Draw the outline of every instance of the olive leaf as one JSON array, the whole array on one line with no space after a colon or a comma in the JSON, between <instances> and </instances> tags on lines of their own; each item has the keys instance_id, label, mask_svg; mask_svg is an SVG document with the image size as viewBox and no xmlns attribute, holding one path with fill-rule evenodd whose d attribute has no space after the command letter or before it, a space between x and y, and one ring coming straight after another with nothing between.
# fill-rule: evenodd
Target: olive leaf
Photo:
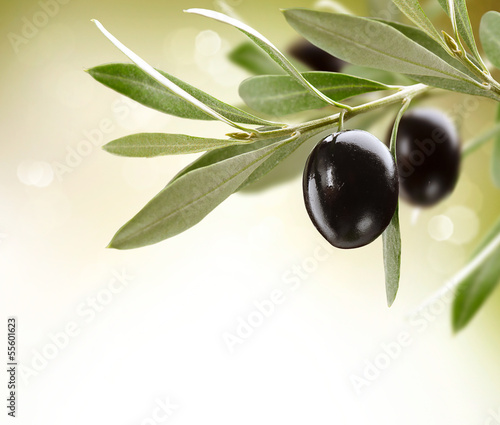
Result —
<instances>
[{"instance_id":1,"label":"olive leaf","mask_svg":"<svg viewBox=\"0 0 500 425\"><path fill-rule=\"evenodd\" d=\"M480 27L480 39L486 55L491 62L495 67L500 69L500 13L495 11L490 11L482 16Z\"/></svg>"},{"instance_id":2,"label":"olive leaf","mask_svg":"<svg viewBox=\"0 0 500 425\"><path fill-rule=\"evenodd\" d=\"M410 74L407 76L418 82L434 87L444 89L450 91L473 95L480 96L500 101L500 96L494 92L469 83L462 81L445 79L437 77L433 77L420 75L412 75Z\"/></svg>"},{"instance_id":3,"label":"olive leaf","mask_svg":"<svg viewBox=\"0 0 500 425\"><path fill-rule=\"evenodd\" d=\"M156 243L180 233L196 224L242 185L256 169L280 147L294 141L298 134L290 138L278 141L262 148L229 158L188 172L174 180L170 183L150 201L146 205L143 209L121 228L114 236L108 247L120 249L128 249L140 247Z\"/></svg>"},{"instance_id":4,"label":"olive leaf","mask_svg":"<svg viewBox=\"0 0 500 425\"><path fill-rule=\"evenodd\" d=\"M181 97L170 91L144 72L134 64L114 63L94 67L86 71L96 80L106 86L146 106L167 114L179 117L200 120L214 120L214 117L198 109ZM162 71L157 71L197 99L232 121L248 124L269 125L273 123L254 116L227 104L188 84Z\"/></svg>"},{"instance_id":5,"label":"olive leaf","mask_svg":"<svg viewBox=\"0 0 500 425\"><path fill-rule=\"evenodd\" d=\"M334 104L336 103L324 95L312 85L307 80L303 78L301 74L277 47L273 45L270 41L256 30L237 20L221 13L210 10L194 8L185 11L185 12L197 14L207 17L232 26L244 33L252 41L271 57L279 66L304 87L313 95L330 104Z\"/></svg>"},{"instance_id":6,"label":"olive leaf","mask_svg":"<svg viewBox=\"0 0 500 425\"><path fill-rule=\"evenodd\" d=\"M248 106L257 111L271 115L281 116L307 110L320 108L329 105L311 94L306 89L289 76L254 76L242 82L239 88L239 94ZM331 99L338 101L354 96L374 91L391 89L387 85L373 81L340 73L322 72L306 72L302 74L304 78Z\"/></svg>"},{"instance_id":7,"label":"olive leaf","mask_svg":"<svg viewBox=\"0 0 500 425\"><path fill-rule=\"evenodd\" d=\"M431 38L424 32L418 28L391 21L377 20L391 26L399 31L403 34L439 57L456 69L467 75L472 79L476 81L476 84L471 84L468 82L418 75L407 75L416 81L435 87L457 92L485 97L499 101L500 97L491 91L481 86L471 71L444 50L441 45Z\"/></svg>"},{"instance_id":8,"label":"olive leaf","mask_svg":"<svg viewBox=\"0 0 500 425\"><path fill-rule=\"evenodd\" d=\"M244 154L261 148L275 142L280 139L270 139L268 140L262 140L249 144L231 146L222 148L207 152L182 170L172 179L172 182L189 172L201 168L209 166L236 156ZM323 130L316 130L301 134L296 139L289 142L278 147L274 153L269 156L242 184L238 190L239 190L257 181L272 170L296 150L305 142Z\"/></svg>"},{"instance_id":9,"label":"olive leaf","mask_svg":"<svg viewBox=\"0 0 500 425\"><path fill-rule=\"evenodd\" d=\"M378 21L360 17L301 9L289 9L284 11L285 17L292 27L311 42L331 54L351 63L406 74L427 76L474 84L478 84L474 79L451 66L436 55L388 25Z\"/></svg>"},{"instance_id":10,"label":"olive leaf","mask_svg":"<svg viewBox=\"0 0 500 425\"><path fill-rule=\"evenodd\" d=\"M453 67L459 70L475 80L476 78L467 67L466 67L455 58L450 55L443 47L443 46L428 35L425 32L418 28L397 22L378 19L378 21L389 25L397 30L423 47L430 51Z\"/></svg>"},{"instance_id":11,"label":"olive leaf","mask_svg":"<svg viewBox=\"0 0 500 425\"><path fill-rule=\"evenodd\" d=\"M385 280L387 303L390 308L396 297L399 287L401 264L401 238L399 220L399 203L398 203L391 221L388 226L382 234L383 240L383 252L385 276ZM393 127L390 140L390 150L395 162L397 161L396 156L396 140L400 121L409 106L410 102L408 99L403 104L396 117Z\"/></svg>"},{"instance_id":12,"label":"olive leaf","mask_svg":"<svg viewBox=\"0 0 500 425\"><path fill-rule=\"evenodd\" d=\"M412 81L402 74L392 72L364 66L353 65L351 64L345 64L342 69L343 73L354 76L379 82L383 84L390 85L408 85L412 83Z\"/></svg>"},{"instance_id":13,"label":"olive leaf","mask_svg":"<svg viewBox=\"0 0 500 425\"><path fill-rule=\"evenodd\" d=\"M471 272L467 273L457 286L452 309L452 324L455 332L462 330L472 319L490 296L500 281L500 220L498 220L475 251L470 261L469 265Z\"/></svg>"},{"instance_id":14,"label":"olive leaf","mask_svg":"<svg viewBox=\"0 0 500 425\"><path fill-rule=\"evenodd\" d=\"M240 44L230 51L228 57L232 62L244 69L256 75L266 75L283 74L283 69L279 66L260 48L252 42L247 41Z\"/></svg>"},{"instance_id":15,"label":"olive leaf","mask_svg":"<svg viewBox=\"0 0 500 425\"><path fill-rule=\"evenodd\" d=\"M482 60L477 48L466 4L466 0L452 0L454 7L455 17L458 33L472 53L475 59L482 65ZM442 8L450 15L449 4L449 0L438 0Z\"/></svg>"},{"instance_id":16,"label":"olive leaf","mask_svg":"<svg viewBox=\"0 0 500 425\"><path fill-rule=\"evenodd\" d=\"M442 46L447 46L440 34L426 15L419 3L418 0L392 0L404 14L415 24L421 29L430 37Z\"/></svg>"},{"instance_id":17,"label":"olive leaf","mask_svg":"<svg viewBox=\"0 0 500 425\"><path fill-rule=\"evenodd\" d=\"M101 147L106 151L116 155L130 157L154 157L164 155L174 155L195 153L209 151L226 146L238 144L247 144L250 142L233 139L219 139L203 138L180 134L154 133L139 133L120 138L112 141Z\"/></svg>"},{"instance_id":18,"label":"olive leaf","mask_svg":"<svg viewBox=\"0 0 500 425\"><path fill-rule=\"evenodd\" d=\"M491 174L493 182L496 187L500 189L500 133L497 133L494 140L493 151L491 161ZM497 126L500 125L500 104L497 108L497 114L496 118Z\"/></svg>"},{"instance_id":19,"label":"olive leaf","mask_svg":"<svg viewBox=\"0 0 500 425\"><path fill-rule=\"evenodd\" d=\"M113 44L124 54L131 60L144 72L165 88L182 98L191 105L216 119L240 130L242 130L248 134L252 133L252 129L244 127L221 114L202 101L193 96L157 70L122 43L114 36L97 20L92 20L103 34Z\"/></svg>"}]
</instances>

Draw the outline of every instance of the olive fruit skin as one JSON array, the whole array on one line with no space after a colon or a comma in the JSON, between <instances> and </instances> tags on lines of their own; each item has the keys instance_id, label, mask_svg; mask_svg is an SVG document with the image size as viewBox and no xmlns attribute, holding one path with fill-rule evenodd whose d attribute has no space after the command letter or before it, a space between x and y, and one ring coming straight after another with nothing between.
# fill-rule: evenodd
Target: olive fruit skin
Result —
<instances>
[{"instance_id":1,"label":"olive fruit skin","mask_svg":"<svg viewBox=\"0 0 500 425\"><path fill-rule=\"evenodd\" d=\"M362 130L347 130L327 136L316 145L307 160L303 177L303 193L307 211L314 225L326 240L335 247L347 249L360 247L370 243L383 233L393 217L398 201L398 176L396 164L389 150L381 141L371 134Z\"/></svg>"},{"instance_id":2,"label":"olive fruit skin","mask_svg":"<svg viewBox=\"0 0 500 425\"><path fill-rule=\"evenodd\" d=\"M449 195L454 190L459 176L461 157L460 140L457 130L449 118L441 112L435 109L419 108L410 111L403 116L400 122L396 142L397 161L400 180L400 196L411 204L424 207L434 205Z\"/></svg>"},{"instance_id":3,"label":"olive fruit skin","mask_svg":"<svg viewBox=\"0 0 500 425\"><path fill-rule=\"evenodd\" d=\"M340 59L330 54L304 39L301 39L289 48L289 54L296 59L306 65L312 70L317 71L340 72L342 68L346 63Z\"/></svg>"}]
</instances>

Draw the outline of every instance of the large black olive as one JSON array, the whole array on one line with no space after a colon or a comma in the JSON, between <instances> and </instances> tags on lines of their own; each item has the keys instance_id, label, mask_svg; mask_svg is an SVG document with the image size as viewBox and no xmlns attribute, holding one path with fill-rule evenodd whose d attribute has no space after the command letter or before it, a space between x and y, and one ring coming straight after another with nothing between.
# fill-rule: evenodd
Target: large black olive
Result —
<instances>
[{"instance_id":1,"label":"large black olive","mask_svg":"<svg viewBox=\"0 0 500 425\"><path fill-rule=\"evenodd\" d=\"M294 58L306 65L312 70L317 71L340 72L342 68L346 63L340 59L330 54L304 39L302 39L291 46L288 50L290 55Z\"/></svg>"},{"instance_id":2,"label":"large black olive","mask_svg":"<svg viewBox=\"0 0 500 425\"><path fill-rule=\"evenodd\" d=\"M363 246L373 241L383 232L390 222L398 202L398 176L395 162L388 148L378 139L370 133L360 130L346 130L326 137L317 144L310 154L305 167L303 179L304 199L307 211L314 225L327 241L338 248L354 248Z\"/></svg>"},{"instance_id":3,"label":"large black olive","mask_svg":"<svg viewBox=\"0 0 500 425\"><path fill-rule=\"evenodd\" d=\"M400 122L396 143L397 159L400 181L400 194L404 199L413 204L421 206L432 206L450 194L456 186L459 175L461 157L459 136L455 127L449 118L440 111L432 109L414 109L404 115Z\"/></svg>"}]
</instances>

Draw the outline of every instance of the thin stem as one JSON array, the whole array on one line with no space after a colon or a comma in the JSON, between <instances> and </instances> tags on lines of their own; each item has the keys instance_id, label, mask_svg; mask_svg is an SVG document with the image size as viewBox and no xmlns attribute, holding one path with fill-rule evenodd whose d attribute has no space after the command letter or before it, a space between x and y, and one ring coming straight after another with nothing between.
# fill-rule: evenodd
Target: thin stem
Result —
<instances>
[{"instance_id":1,"label":"thin stem","mask_svg":"<svg viewBox=\"0 0 500 425\"><path fill-rule=\"evenodd\" d=\"M363 113L367 112L400 102L409 97L414 97L423 94L432 88L424 84L416 84L407 87L393 94L352 108L351 111L342 111L345 121ZM286 135L295 131L299 131L302 133L315 129L334 125L339 122L340 117L340 113L307 122L286 127L281 129L266 131L262 131L256 136L259 138L266 138Z\"/></svg>"},{"instance_id":2,"label":"thin stem","mask_svg":"<svg viewBox=\"0 0 500 425\"><path fill-rule=\"evenodd\" d=\"M462 158L466 157L486 143L491 140L491 138L499 134L500 134L500 122L493 127L489 129L477 137L471 140L465 144L462 150Z\"/></svg>"},{"instance_id":3,"label":"thin stem","mask_svg":"<svg viewBox=\"0 0 500 425\"><path fill-rule=\"evenodd\" d=\"M341 132L343 130L344 126L344 119L346 111L344 110L345 111L341 111L339 115L338 126L338 132Z\"/></svg>"}]
</instances>

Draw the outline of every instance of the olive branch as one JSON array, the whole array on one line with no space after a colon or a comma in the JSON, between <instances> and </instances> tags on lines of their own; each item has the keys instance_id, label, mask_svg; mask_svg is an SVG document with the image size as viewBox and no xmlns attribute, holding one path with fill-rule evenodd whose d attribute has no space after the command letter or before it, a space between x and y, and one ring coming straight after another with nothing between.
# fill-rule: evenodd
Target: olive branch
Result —
<instances>
[{"instance_id":1,"label":"olive branch","mask_svg":"<svg viewBox=\"0 0 500 425\"><path fill-rule=\"evenodd\" d=\"M108 247L120 249L136 248L156 243L178 234L193 226L233 193L257 181L283 161L308 140L357 116L393 105L402 105L394 123L390 144L391 154L396 157L396 136L399 123L413 98L445 90L488 98L500 103L500 85L493 77L477 47L464 0L438 0L450 18L453 35L437 30L416 0L392 0L414 25L341 13L332 13L303 9L289 9L281 11L289 24L307 40L332 55L363 69L378 69L389 75L399 74L407 84L391 84L347 73L302 71L262 34L242 22L218 12L202 9L189 9L184 12L206 17L236 28L251 40L237 47L230 55L233 61L257 74L241 83L239 93L248 108L242 109L227 104L165 72L155 69L115 37L98 21L94 21L102 33L134 63L116 63L93 67L86 71L95 79L106 86L146 106L177 117L200 120L218 120L235 129L220 139L204 138L181 134L151 133L134 134L109 142L103 148L113 154L129 157L148 157L206 152L177 175L140 211L115 234ZM461 288L454 302L453 325L456 330L463 328L486 300L500 279L500 250L498 243L500 224L496 224L481 244L455 286ZM401 241L397 208L393 218L383 235L384 262L388 305L392 305L397 293L400 279ZM500 12L489 12L481 19L480 36L485 54L493 66L500 68ZM466 157L492 138L496 139L492 163L492 174L495 184L500 187L500 123L464 146L462 156ZM296 124L287 123L283 116L315 110L321 117ZM262 116L278 117L280 121L272 121Z\"/></svg>"}]
</instances>

